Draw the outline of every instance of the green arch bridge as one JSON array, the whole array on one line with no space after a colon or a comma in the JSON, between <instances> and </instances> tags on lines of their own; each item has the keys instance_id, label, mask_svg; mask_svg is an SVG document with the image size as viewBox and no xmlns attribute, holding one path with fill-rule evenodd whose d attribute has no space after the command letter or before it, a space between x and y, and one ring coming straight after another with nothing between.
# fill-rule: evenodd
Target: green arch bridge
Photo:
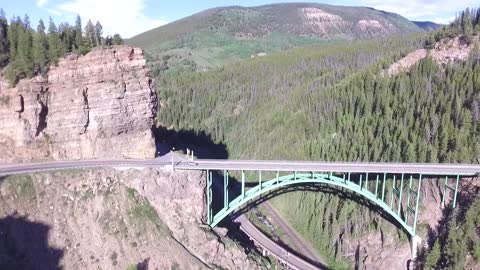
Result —
<instances>
[{"instance_id":1,"label":"green arch bridge","mask_svg":"<svg viewBox=\"0 0 480 270\"><path fill-rule=\"evenodd\" d=\"M215 227L229 215L246 206L251 202L263 195L289 186L307 184L318 184L331 186L350 191L357 196L362 197L377 206L403 228L406 233L412 238L416 236L418 216L422 197L422 184L426 181L441 181L442 189L442 202L444 206L450 204L454 209L457 205L457 198L462 181L478 176L480 169L478 165L419 164L369 163L326 163L302 162L235 161L229 168L220 164L199 161L194 167L207 169L207 219L210 226ZM217 202L214 207L214 198L223 197L223 204ZM293 168L297 168L302 170L288 171ZM232 179L231 175L235 175L236 181ZM177 168L186 169L184 165ZM216 181L217 186L213 188Z\"/></svg>"},{"instance_id":2,"label":"green arch bridge","mask_svg":"<svg viewBox=\"0 0 480 270\"><path fill-rule=\"evenodd\" d=\"M145 167L158 168L166 170L199 170L206 171L207 222L210 226L214 227L228 216L259 196L286 187L301 184L318 184L332 186L347 190L377 205L406 231L413 241L416 237L419 208L422 197L422 184L426 181L442 181L443 189L443 205L450 204L455 208L462 181L479 177L480 171L480 165L464 164L363 163L284 161L233 160L199 160L180 158L166 155L158 159L134 160L129 159L117 160L81 160L12 164L0 164L0 176L43 171L59 170L76 168L109 167ZM236 176L237 181L231 180L230 175ZM416 249L412 240L412 254ZM303 266L297 268L301 269L306 264L298 260ZM223 203L218 203L218 199L223 199ZM214 206L214 197L217 201Z\"/></svg>"}]
</instances>

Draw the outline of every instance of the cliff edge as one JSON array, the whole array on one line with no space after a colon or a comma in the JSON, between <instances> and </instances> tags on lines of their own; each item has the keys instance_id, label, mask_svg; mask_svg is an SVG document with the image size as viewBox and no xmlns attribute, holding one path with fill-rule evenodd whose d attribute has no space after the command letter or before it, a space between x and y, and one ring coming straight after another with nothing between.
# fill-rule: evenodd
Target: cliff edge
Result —
<instances>
[{"instance_id":1,"label":"cliff edge","mask_svg":"<svg viewBox=\"0 0 480 270\"><path fill-rule=\"evenodd\" d=\"M47 76L21 80L14 88L10 88L4 80L0 77L0 150L3 154L0 159L4 161L22 161L48 159L134 158L153 158L155 154L155 146L152 132L157 106L157 98L149 72L145 67L145 62L142 49L126 46L117 46L109 49L97 49L83 56L71 54L60 60L56 66L52 66Z\"/></svg>"}]
</instances>

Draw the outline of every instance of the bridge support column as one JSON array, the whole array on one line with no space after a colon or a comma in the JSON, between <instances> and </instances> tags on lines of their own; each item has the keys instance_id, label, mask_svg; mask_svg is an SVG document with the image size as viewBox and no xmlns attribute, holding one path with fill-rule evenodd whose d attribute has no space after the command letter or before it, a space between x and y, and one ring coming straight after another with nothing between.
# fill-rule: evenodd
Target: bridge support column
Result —
<instances>
[{"instance_id":1,"label":"bridge support column","mask_svg":"<svg viewBox=\"0 0 480 270\"><path fill-rule=\"evenodd\" d=\"M410 243L411 249L411 257L412 259L416 259L418 254L418 248L421 246L422 240L418 235L414 235L416 236L411 237Z\"/></svg>"}]
</instances>

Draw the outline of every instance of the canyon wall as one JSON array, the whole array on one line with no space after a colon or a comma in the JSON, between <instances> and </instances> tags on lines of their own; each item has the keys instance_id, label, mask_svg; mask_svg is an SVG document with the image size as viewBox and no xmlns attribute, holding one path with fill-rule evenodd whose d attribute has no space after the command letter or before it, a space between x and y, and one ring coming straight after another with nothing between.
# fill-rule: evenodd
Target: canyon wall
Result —
<instances>
[{"instance_id":1,"label":"canyon wall","mask_svg":"<svg viewBox=\"0 0 480 270\"><path fill-rule=\"evenodd\" d=\"M0 149L1 153L0 161L22 161L48 159L132 158L153 158L155 154L155 145L151 129L154 125L154 119L156 115L157 101L152 79L146 67L142 49L126 46L120 46L107 49L97 49L83 56L72 54L60 60L57 65L51 67L47 76L21 80L13 89L0 77Z\"/></svg>"},{"instance_id":2,"label":"canyon wall","mask_svg":"<svg viewBox=\"0 0 480 270\"><path fill-rule=\"evenodd\" d=\"M148 169L139 170L133 169L97 169L95 170L75 170L12 176L0 179L0 200L3 202L0 207L0 269L131 269L135 266L139 269L230 269L234 270L251 269L263 269L261 256L253 250L248 251L232 240L215 232L203 223L206 211L205 196L206 178L204 172L165 172Z\"/></svg>"}]
</instances>

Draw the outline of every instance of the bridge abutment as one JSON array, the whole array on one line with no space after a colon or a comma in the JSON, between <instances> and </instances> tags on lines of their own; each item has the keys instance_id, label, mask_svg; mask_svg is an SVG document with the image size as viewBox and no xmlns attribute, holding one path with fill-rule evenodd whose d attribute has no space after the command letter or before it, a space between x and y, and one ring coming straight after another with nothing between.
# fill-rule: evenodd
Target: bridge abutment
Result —
<instances>
[{"instance_id":1,"label":"bridge abutment","mask_svg":"<svg viewBox=\"0 0 480 270\"><path fill-rule=\"evenodd\" d=\"M416 259L418 254L418 250L422 242L422 239L417 235L416 235L412 237L411 238L410 242L411 252L412 257L411 255L412 260Z\"/></svg>"}]
</instances>

